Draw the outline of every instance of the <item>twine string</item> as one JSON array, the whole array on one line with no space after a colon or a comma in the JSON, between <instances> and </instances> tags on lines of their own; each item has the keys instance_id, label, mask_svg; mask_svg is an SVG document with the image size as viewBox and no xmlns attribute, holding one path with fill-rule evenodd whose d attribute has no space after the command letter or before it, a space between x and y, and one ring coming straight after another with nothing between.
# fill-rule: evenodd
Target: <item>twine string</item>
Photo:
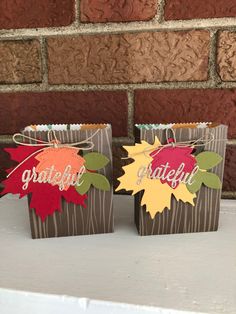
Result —
<instances>
[{"instance_id":1,"label":"twine string","mask_svg":"<svg viewBox=\"0 0 236 314\"><path fill-rule=\"evenodd\" d=\"M169 147L201 147L201 146L209 144L215 140L215 138L213 134L211 133L207 134L210 135L210 138L206 137L206 135L205 135L198 139L194 141L187 141L177 142L176 139L175 133L173 129L167 129L166 136L168 136L168 130L172 130L174 142L170 142L170 138L167 137L166 142L167 140L167 144L162 145L158 146L158 147L156 153L151 157L154 157L160 153L164 148ZM154 151L156 149L155 147ZM158 149L159 148L160 146L160 149ZM144 151L146 152L145 149Z\"/></svg>"},{"instance_id":2,"label":"twine string","mask_svg":"<svg viewBox=\"0 0 236 314\"><path fill-rule=\"evenodd\" d=\"M171 144L170 143L173 145L175 142L176 144L176 136L174 130L171 128L167 128L165 134L166 132L166 138L167 144ZM170 137L168 135L171 130L171 132L173 137L174 143L173 142L170 142Z\"/></svg>"},{"instance_id":3,"label":"twine string","mask_svg":"<svg viewBox=\"0 0 236 314\"><path fill-rule=\"evenodd\" d=\"M33 138L20 133L17 133L13 135L13 140L15 144L23 146L37 147L41 147L44 146L44 147L32 153L28 156L13 169L7 176L7 178L11 176L17 169L32 157L42 151L44 151L53 147L56 148L68 147L85 151L90 150L94 148L94 143L91 141L94 136L101 130L99 129L95 132L89 137L82 141L66 144L62 144L57 138L55 130L49 130L47 136L48 141L45 141ZM35 142L37 143L31 143L21 142L16 139L20 137L24 140L27 140ZM83 145L81 144L85 144L89 145L85 147L74 147L76 146Z\"/></svg>"},{"instance_id":4,"label":"twine string","mask_svg":"<svg viewBox=\"0 0 236 314\"><path fill-rule=\"evenodd\" d=\"M167 128L165 134L166 136L166 140L167 144L162 144L155 148L150 148L148 147L139 152L136 153L120 159L124 160L132 158L132 157L143 153L147 158L151 157L146 154L156 150L157 150L155 154L151 156L154 157L159 154L162 150L168 147L194 147L192 148L204 146L211 143L215 141L227 141L227 139L215 139L215 138L214 134L210 133L207 134L199 138L194 141L188 140L190 141L185 141L177 142L176 140L176 136L174 131L172 128ZM170 137L169 139L168 135L171 130L173 137L174 142L170 142Z\"/></svg>"},{"instance_id":5,"label":"twine string","mask_svg":"<svg viewBox=\"0 0 236 314\"><path fill-rule=\"evenodd\" d=\"M89 148L87 147L80 147L81 150L86 150L91 149L94 147L94 143L90 141L100 130L99 128L96 132L89 137L82 141L71 143L65 143L63 144L58 141L55 130L49 130L47 136L49 141L45 141L33 138L20 133L17 133L13 135L13 140L17 145L30 146L41 147L39 146L60 147L72 147L77 146L83 144L90 144ZM28 140L37 143L28 143L16 140L20 137L24 140ZM52 138L51 140L51 136L53 136Z\"/></svg>"}]
</instances>

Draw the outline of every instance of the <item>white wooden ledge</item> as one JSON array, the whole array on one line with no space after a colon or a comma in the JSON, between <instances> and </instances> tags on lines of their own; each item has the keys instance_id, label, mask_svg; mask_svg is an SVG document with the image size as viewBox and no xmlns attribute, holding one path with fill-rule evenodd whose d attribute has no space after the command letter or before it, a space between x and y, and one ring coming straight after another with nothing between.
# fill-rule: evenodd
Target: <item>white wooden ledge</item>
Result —
<instances>
[{"instance_id":1,"label":"white wooden ledge","mask_svg":"<svg viewBox=\"0 0 236 314\"><path fill-rule=\"evenodd\" d=\"M236 201L224 200L222 204L220 219L220 227L218 232L141 237L137 233L133 220L133 199L128 196L115 196L115 233L111 234L36 240L31 240L26 199L19 200L12 196L6 196L0 200L0 313L7 314L43 314L56 313L77 314L81 313L92 314L120 313L124 314L145 313L180 313L184 312L236 314Z\"/></svg>"}]
</instances>

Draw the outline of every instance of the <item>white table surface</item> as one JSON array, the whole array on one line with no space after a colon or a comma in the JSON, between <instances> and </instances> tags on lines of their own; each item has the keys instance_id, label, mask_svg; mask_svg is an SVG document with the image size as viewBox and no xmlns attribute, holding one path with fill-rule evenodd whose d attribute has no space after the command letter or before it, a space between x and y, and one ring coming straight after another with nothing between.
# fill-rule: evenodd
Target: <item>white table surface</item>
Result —
<instances>
[{"instance_id":1,"label":"white table surface","mask_svg":"<svg viewBox=\"0 0 236 314\"><path fill-rule=\"evenodd\" d=\"M41 313L46 313L39 305L49 307L48 299L53 300L58 304L63 303L58 308L57 313L173 313L177 310L210 313L236 313L236 201L222 200L219 232L140 237L137 233L133 220L133 199L128 196L115 196L114 200L115 208L115 234L109 234L35 240L31 240L26 199L19 200L12 196L5 196L0 201L0 288L58 295L53 297L23 293L0 289L0 313L14 313L14 306L19 307L19 301L24 297L39 309ZM77 299L76 311L62 311L67 304L76 304ZM103 307L105 303L92 300L104 300L114 307L106 312ZM124 303L138 305L151 306L155 308L125 306ZM32 308L27 312L25 299L22 313L32 313ZM84 306L82 300L90 300L90 307ZM66 295L87 299L66 298L59 295ZM110 301L123 303L122 307L109 303ZM54 308L47 313L56 313ZM98 310L100 305L103 310ZM94 305L97 310L93 311Z\"/></svg>"}]
</instances>

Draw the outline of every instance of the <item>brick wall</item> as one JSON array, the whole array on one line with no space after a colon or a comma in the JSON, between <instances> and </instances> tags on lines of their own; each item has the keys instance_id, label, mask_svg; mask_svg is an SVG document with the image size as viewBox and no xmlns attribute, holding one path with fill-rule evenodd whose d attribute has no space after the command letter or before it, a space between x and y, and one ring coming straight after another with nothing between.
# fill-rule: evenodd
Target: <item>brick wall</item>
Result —
<instances>
[{"instance_id":1,"label":"brick wall","mask_svg":"<svg viewBox=\"0 0 236 314\"><path fill-rule=\"evenodd\" d=\"M112 122L114 141L114 173L116 178L121 172L122 144L133 143L133 123L149 123L201 121L216 121L229 124L229 139L227 147L226 166L224 185L224 197L236 197L236 9L235 0L99 0L95 1L85 0L0 0L0 146L11 145L11 135L27 124L46 123ZM9 167L6 155L0 152L0 167ZM0 172L0 181L4 176L3 168Z\"/></svg>"}]
</instances>

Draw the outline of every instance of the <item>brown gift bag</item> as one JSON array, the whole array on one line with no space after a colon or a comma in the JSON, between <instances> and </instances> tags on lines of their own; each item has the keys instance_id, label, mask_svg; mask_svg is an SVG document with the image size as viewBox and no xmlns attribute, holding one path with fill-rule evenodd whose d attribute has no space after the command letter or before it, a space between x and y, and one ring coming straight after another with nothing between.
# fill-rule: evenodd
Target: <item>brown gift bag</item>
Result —
<instances>
[{"instance_id":1,"label":"brown gift bag","mask_svg":"<svg viewBox=\"0 0 236 314\"><path fill-rule=\"evenodd\" d=\"M221 193L221 189L212 189L202 185L200 190L196 193L197 197L194 201L195 207L188 203L184 203L181 201L177 201L172 195L170 211L166 207L162 213L156 213L154 220L146 210L146 206L141 206L141 201L143 194L143 190L135 195L135 222L140 235L152 235L163 234L184 233L195 232L216 231L218 228L219 216ZM219 176L222 183L223 178L225 155L227 136L227 126L223 125L210 124L206 123L192 123L188 124L173 124L166 127L170 127L174 130L177 142L192 141L208 136L209 134L213 136L213 140L202 147L203 151L209 151L218 153L223 158L222 162L212 169L211 172ZM136 125L136 142L143 140L153 144L156 135L162 143L166 143L166 131L165 126L151 125ZM158 190L156 194L158 198Z\"/></svg>"},{"instance_id":2,"label":"brown gift bag","mask_svg":"<svg viewBox=\"0 0 236 314\"><path fill-rule=\"evenodd\" d=\"M104 175L109 180L111 187L109 191L100 190L91 186L87 193L86 208L72 203L67 203L65 199L61 198L62 206L62 212L55 211L52 215L48 216L44 222L36 214L34 209L29 208L30 224L31 228L32 238L43 238L69 236L84 235L113 232L114 227L113 206L112 171L112 136L111 125L105 124L96 125L90 124L82 125L54 125L50 126L50 130L54 130L56 137L62 144L67 143L67 144L77 142L86 141L89 137L94 145L90 152L98 152L106 156L110 161L106 166L97 172ZM22 134L28 137L48 141L48 127L45 125L26 127ZM28 199L30 205L30 196L29 194Z\"/></svg>"}]
</instances>

